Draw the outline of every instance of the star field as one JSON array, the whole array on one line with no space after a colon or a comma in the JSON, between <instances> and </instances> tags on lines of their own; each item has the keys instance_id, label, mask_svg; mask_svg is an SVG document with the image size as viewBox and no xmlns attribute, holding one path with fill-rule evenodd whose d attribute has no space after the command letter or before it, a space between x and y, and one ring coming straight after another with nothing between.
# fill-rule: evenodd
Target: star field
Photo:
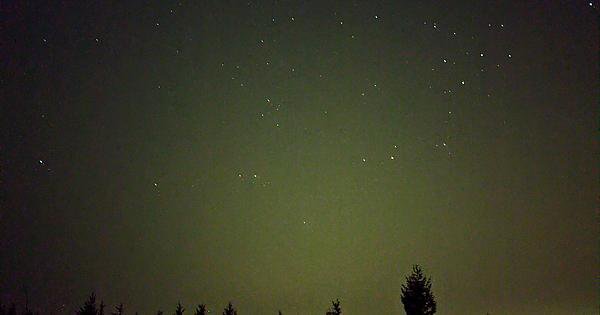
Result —
<instances>
[{"instance_id":1,"label":"star field","mask_svg":"<svg viewBox=\"0 0 600 315\"><path fill-rule=\"evenodd\" d=\"M32 304L71 311L93 289L110 304L122 302L143 314L172 308L175 302L206 303L214 313L231 300L242 314L321 314L331 299L339 297L347 314L401 314L400 285L411 264L422 264L431 276L441 314L593 314L597 308L596 272L598 228L594 221L598 181L595 109L598 101L598 2L581 1L536 3L459 1L450 2L348 1L169 1L158 4L115 3L7 4L2 92L1 184L0 249L9 254L0 260L0 300L21 300L21 284L29 285Z\"/></svg>"}]
</instances>

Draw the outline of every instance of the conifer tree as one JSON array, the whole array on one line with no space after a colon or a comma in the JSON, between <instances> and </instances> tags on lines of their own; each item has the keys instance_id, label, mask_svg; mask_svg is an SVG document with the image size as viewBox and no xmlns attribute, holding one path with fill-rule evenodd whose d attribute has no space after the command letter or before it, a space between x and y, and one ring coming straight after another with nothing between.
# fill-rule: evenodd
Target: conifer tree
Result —
<instances>
[{"instance_id":1,"label":"conifer tree","mask_svg":"<svg viewBox=\"0 0 600 315\"><path fill-rule=\"evenodd\" d=\"M179 301L176 309L175 314L176 315L184 315L182 314L186 311L185 310Z\"/></svg>"},{"instance_id":2,"label":"conifer tree","mask_svg":"<svg viewBox=\"0 0 600 315\"><path fill-rule=\"evenodd\" d=\"M204 304L199 304L196 309L194 315L206 315L207 310L206 309L206 305Z\"/></svg>"},{"instance_id":3,"label":"conifer tree","mask_svg":"<svg viewBox=\"0 0 600 315\"><path fill-rule=\"evenodd\" d=\"M223 314L224 315L237 315L237 311L233 307L231 302L229 302L227 307L224 309Z\"/></svg>"},{"instance_id":4,"label":"conifer tree","mask_svg":"<svg viewBox=\"0 0 600 315\"><path fill-rule=\"evenodd\" d=\"M424 276L422 269L419 265L414 265L412 272L409 276L406 277L406 284L403 284L401 290L402 291L401 300L404 306L404 309L407 315L433 315L436 311L436 303L431 288L431 279Z\"/></svg>"},{"instance_id":5,"label":"conifer tree","mask_svg":"<svg viewBox=\"0 0 600 315\"><path fill-rule=\"evenodd\" d=\"M342 312L339 299L336 299L336 301L332 301L332 306L328 314L335 315L341 315L342 313Z\"/></svg>"},{"instance_id":6,"label":"conifer tree","mask_svg":"<svg viewBox=\"0 0 600 315\"><path fill-rule=\"evenodd\" d=\"M91 293L91 294L88 299L85 303L80 309L77 313L79 315L98 315L98 311L96 305L96 298L95 293Z\"/></svg>"},{"instance_id":7,"label":"conifer tree","mask_svg":"<svg viewBox=\"0 0 600 315\"><path fill-rule=\"evenodd\" d=\"M115 312L112 312L111 315L123 315L124 309L124 307L122 303L121 303L115 307Z\"/></svg>"}]
</instances>

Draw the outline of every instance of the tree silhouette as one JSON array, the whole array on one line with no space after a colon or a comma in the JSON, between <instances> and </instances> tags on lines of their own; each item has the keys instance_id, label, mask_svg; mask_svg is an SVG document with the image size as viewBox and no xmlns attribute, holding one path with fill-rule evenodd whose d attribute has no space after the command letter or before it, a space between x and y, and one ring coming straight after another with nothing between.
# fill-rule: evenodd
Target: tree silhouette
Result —
<instances>
[{"instance_id":1,"label":"tree silhouette","mask_svg":"<svg viewBox=\"0 0 600 315\"><path fill-rule=\"evenodd\" d=\"M181 304L179 301L177 307L175 311L175 315L184 315L182 314L186 311L185 310Z\"/></svg>"},{"instance_id":2,"label":"tree silhouette","mask_svg":"<svg viewBox=\"0 0 600 315\"><path fill-rule=\"evenodd\" d=\"M279 309L278 314L278 315L282 315L282 313Z\"/></svg>"},{"instance_id":3,"label":"tree silhouette","mask_svg":"<svg viewBox=\"0 0 600 315\"><path fill-rule=\"evenodd\" d=\"M342 314L342 310L341 308L339 299L334 300L336 301L332 301L332 305L330 309L326 314L329 315L340 315Z\"/></svg>"},{"instance_id":4,"label":"tree silhouette","mask_svg":"<svg viewBox=\"0 0 600 315\"><path fill-rule=\"evenodd\" d=\"M112 315L123 315L124 309L124 307L122 303L120 304L119 305L115 307L115 312L112 313Z\"/></svg>"},{"instance_id":5,"label":"tree silhouette","mask_svg":"<svg viewBox=\"0 0 600 315\"><path fill-rule=\"evenodd\" d=\"M194 315L206 315L207 310L206 309L206 305L204 304L199 304L196 309Z\"/></svg>"},{"instance_id":6,"label":"tree silhouette","mask_svg":"<svg viewBox=\"0 0 600 315\"><path fill-rule=\"evenodd\" d=\"M224 310L222 314L225 315L237 315L237 311L233 307L231 302L229 302L227 307Z\"/></svg>"},{"instance_id":7,"label":"tree silhouette","mask_svg":"<svg viewBox=\"0 0 600 315\"><path fill-rule=\"evenodd\" d=\"M92 292L88 299L85 303L80 309L77 313L79 315L98 315L98 311L96 307L96 298L95 293Z\"/></svg>"},{"instance_id":8,"label":"tree silhouette","mask_svg":"<svg viewBox=\"0 0 600 315\"><path fill-rule=\"evenodd\" d=\"M106 306L102 300L99 307L99 309L98 314L100 315L104 315L104 310Z\"/></svg>"},{"instance_id":9,"label":"tree silhouette","mask_svg":"<svg viewBox=\"0 0 600 315\"><path fill-rule=\"evenodd\" d=\"M159 310L157 313L157 315L163 315L163 311Z\"/></svg>"},{"instance_id":10,"label":"tree silhouette","mask_svg":"<svg viewBox=\"0 0 600 315\"><path fill-rule=\"evenodd\" d=\"M412 274L406 277L406 284L403 284L401 290L402 291L401 300L404 306L404 309L407 315L431 315L436 313L436 303L431 288L431 279L424 276L422 269L418 264L413 266Z\"/></svg>"}]
</instances>

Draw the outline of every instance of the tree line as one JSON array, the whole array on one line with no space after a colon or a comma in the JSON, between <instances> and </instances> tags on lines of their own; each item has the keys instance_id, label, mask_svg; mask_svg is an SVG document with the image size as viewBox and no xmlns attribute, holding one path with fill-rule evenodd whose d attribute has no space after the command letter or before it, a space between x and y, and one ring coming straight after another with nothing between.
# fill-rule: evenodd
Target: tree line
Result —
<instances>
[{"instance_id":1,"label":"tree line","mask_svg":"<svg viewBox=\"0 0 600 315\"><path fill-rule=\"evenodd\" d=\"M431 315L435 314L437 307L433 293L431 289L431 278L425 276L422 269L419 265L414 265L410 274L405 278L405 282L401 287L401 295L400 300L407 315ZM95 293L91 293L90 295L76 313L76 315L126 315L124 314L138 315L138 312L126 313L125 307L122 303L114 307L113 311L109 311L103 301L97 302ZM27 303L22 311L18 313L14 302L9 307L0 303L0 315L29 315L52 314L30 310ZM206 304L198 304L192 311L187 313L180 301L175 308L174 315L206 315L209 313ZM342 315L342 309L340 299L331 300L331 307L326 311L326 315ZM222 310L222 315L237 315L237 310L230 301L227 306ZM159 310L155 315L166 315L163 311ZM278 315L283 315L282 311L278 310Z\"/></svg>"}]
</instances>

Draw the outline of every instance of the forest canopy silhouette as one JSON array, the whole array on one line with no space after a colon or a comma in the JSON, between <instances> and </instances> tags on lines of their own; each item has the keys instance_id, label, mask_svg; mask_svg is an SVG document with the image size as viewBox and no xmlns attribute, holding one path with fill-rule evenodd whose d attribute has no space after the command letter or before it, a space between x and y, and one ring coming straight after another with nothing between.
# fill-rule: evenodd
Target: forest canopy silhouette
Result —
<instances>
[{"instance_id":1,"label":"forest canopy silhouette","mask_svg":"<svg viewBox=\"0 0 600 315\"><path fill-rule=\"evenodd\" d=\"M410 274L405 279L405 283L401 285L401 293L400 300L403 305L406 315L433 315L436 311L436 303L433 293L431 289L432 285L431 278L425 276L422 268L418 265L414 265ZM124 303L117 304L112 311L107 311L107 306L102 300L98 303L96 295L93 291L84 302L82 306L76 311L76 315L111 315L138 314L136 311L126 313ZM0 302L0 315L31 315L54 314L53 311L38 310L34 311L30 309L27 303L18 314L16 305L12 302L8 307ZM343 315L340 299L331 300L331 305L324 315ZM195 315L207 315L209 311L206 304L197 304L192 314ZM221 315L238 315L238 311L230 301L223 310ZM178 302L174 308L174 315L184 315L186 310L182 303ZM164 314L163 310L158 310L155 314L160 315ZM279 309L276 314L281 315L286 313Z\"/></svg>"}]
</instances>

